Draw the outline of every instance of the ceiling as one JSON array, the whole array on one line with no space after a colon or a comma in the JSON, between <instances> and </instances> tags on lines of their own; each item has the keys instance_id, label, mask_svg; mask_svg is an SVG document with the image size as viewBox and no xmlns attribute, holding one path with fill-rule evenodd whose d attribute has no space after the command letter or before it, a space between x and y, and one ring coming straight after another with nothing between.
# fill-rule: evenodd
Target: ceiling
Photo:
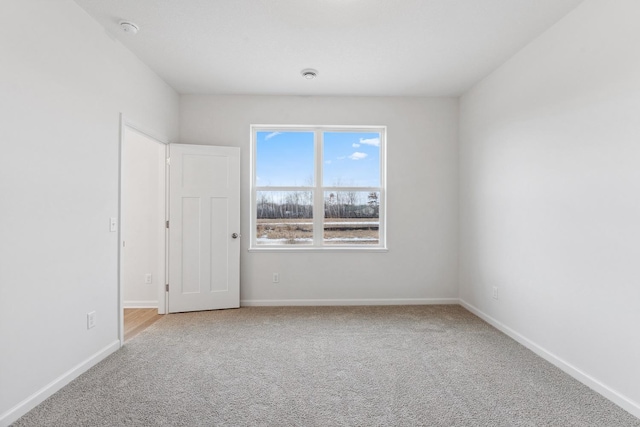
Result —
<instances>
[{"instance_id":1,"label":"ceiling","mask_svg":"<svg viewBox=\"0 0 640 427\"><path fill-rule=\"evenodd\" d=\"M74 0L178 92L184 94L233 94L455 96L460 95L578 5L583 0ZM137 36L123 32L119 26L121 20L131 20L141 28ZM299 72L305 68L313 68L319 71L317 79L305 80Z\"/></svg>"}]
</instances>

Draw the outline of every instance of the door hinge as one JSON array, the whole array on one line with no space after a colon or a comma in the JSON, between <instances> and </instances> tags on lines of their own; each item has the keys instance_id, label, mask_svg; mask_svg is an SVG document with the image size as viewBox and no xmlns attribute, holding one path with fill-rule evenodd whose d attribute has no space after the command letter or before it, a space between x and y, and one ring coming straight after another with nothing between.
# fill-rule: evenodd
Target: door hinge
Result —
<instances>
[{"instance_id":1,"label":"door hinge","mask_svg":"<svg viewBox=\"0 0 640 427\"><path fill-rule=\"evenodd\" d=\"M169 220L167 220L166 223L166 228L169 228Z\"/></svg>"},{"instance_id":2,"label":"door hinge","mask_svg":"<svg viewBox=\"0 0 640 427\"><path fill-rule=\"evenodd\" d=\"M168 292L169 292L169 284L166 284L165 287L165 291Z\"/></svg>"},{"instance_id":3,"label":"door hinge","mask_svg":"<svg viewBox=\"0 0 640 427\"><path fill-rule=\"evenodd\" d=\"M166 161L167 165L170 165L170 157L167 157Z\"/></svg>"}]
</instances>

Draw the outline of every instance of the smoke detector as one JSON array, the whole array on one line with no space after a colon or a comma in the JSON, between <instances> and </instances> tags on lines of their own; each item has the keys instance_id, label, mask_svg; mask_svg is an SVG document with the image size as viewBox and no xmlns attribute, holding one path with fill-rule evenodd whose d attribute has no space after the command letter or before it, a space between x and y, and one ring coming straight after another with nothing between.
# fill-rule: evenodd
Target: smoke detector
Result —
<instances>
[{"instance_id":1,"label":"smoke detector","mask_svg":"<svg viewBox=\"0 0 640 427\"><path fill-rule=\"evenodd\" d=\"M139 27L135 24L131 22L127 21L120 21L120 23L119 24L124 32L134 35L139 31Z\"/></svg>"},{"instance_id":2,"label":"smoke detector","mask_svg":"<svg viewBox=\"0 0 640 427\"><path fill-rule=\"evenodd\" d=\"M318 75L318 71L314 69L312 69L308 68L310 69L305 69L301 71L301 75L306 79L309 80L313 79Z\"/></svg>"}]
</instances>

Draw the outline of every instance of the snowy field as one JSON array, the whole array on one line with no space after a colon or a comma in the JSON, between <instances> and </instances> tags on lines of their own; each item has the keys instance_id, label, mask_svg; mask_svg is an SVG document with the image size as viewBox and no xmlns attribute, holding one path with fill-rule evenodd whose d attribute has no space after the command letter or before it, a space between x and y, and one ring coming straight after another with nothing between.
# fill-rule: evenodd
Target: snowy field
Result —
<instances>
[{"instance_id":1,"label":"snowy field","mask_svg":"<svg viewBox=\"0 0 640 427\"><path fill-rule=\"evenodd\" d=\"M379 244L379 218L331 218L324 222L324 231L323 240L325 244L336 245L344 244L348 245ZM310 245L313 241L313 225L312 220L308 219L259 219L257 225L257 237L256 244L261 245Z\"/></svg>"}]
</instances>

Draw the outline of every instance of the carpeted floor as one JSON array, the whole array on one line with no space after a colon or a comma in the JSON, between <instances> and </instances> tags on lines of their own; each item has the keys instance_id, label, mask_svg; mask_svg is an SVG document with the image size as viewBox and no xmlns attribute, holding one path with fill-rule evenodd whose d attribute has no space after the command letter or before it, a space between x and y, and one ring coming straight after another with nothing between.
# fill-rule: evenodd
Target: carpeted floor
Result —
<instances>
[{"instance_id":1,"label":"carpeted floor","mask_svg":"<svg viewBox=\"0 0 640 427\"><path fill-rule=\"evenodd\" d=\"M18 426L308 426L640 426L639 420L583 385L459 306L407 306L399 307L315 307L257 308L167 315L116 352L19 420Z\"/></svg>"}]
</instances>

